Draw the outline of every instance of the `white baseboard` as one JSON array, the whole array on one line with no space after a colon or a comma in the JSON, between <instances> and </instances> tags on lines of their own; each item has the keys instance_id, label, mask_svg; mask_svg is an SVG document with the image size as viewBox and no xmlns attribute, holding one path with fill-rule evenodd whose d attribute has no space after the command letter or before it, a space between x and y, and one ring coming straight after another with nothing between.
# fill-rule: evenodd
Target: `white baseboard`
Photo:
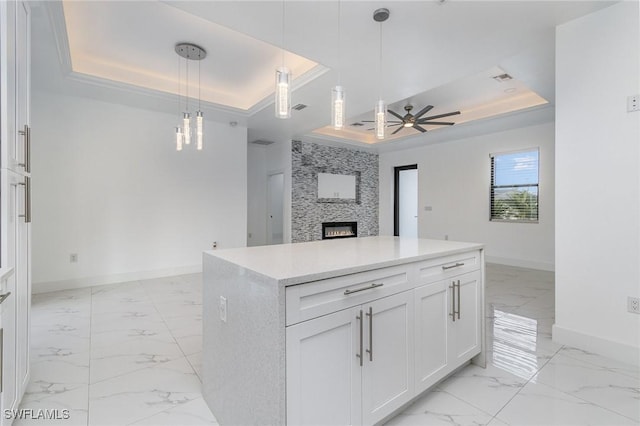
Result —
<instances>
[{"instance_id":1,"label":"white baseboard","mask_svg":"<svg viewBox=\"0 0 640 426\"><path fill-rule=\"evenodd\" d=\"M202 264L187 266L148 271L142 271L116 274L100 276L77 278L64 280L44 282L32 283L32 293L35 294L63 290L83 288L99 285L119 283L139 280L150 279L202 272Z\"/></svg>"},{"instance_id":2,"label":"white baseboard","mask_svg":"<svg viewBox=\"0 0 640 426\"><path fill-rule=\"evenodd\" d=\"M568 329L554 324L552 328L552 340L558 343L587 351L628 364L637 365L640 358L640 347L632 346L624 343L618 342Z\"/></svg>"},{"instance_id":3,"label":"white baseboard","mask_svg":"<svg viewBox=\"0 0 640 426\"><path fill-rule=\"evenodd\" d=\"M499 257L495 256L491 256L485 255L485 259L486 263L493 263L524 268L541 270L555 272L555 264L550 262L546 262L532 261L520 259Z\"/></svg>"}]
</instances>

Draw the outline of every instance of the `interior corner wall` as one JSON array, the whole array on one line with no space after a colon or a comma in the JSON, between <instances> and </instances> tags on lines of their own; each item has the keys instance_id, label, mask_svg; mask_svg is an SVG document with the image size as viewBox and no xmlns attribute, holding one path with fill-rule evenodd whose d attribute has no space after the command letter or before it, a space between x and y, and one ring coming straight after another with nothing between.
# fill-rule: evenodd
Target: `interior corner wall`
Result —
<instances>
[{"instance_id":1,"label":"interior corner wall","mask_svg":"<svg viewBox=\"0 0 640 426\"><path fill-rule=\"evenodd\" d=\"M445 239L485 243L486 261L545 270L554 270L554 126L553 122L404 150L380 153L380 235L393 235L394 211L394 167L418 164L418 229L420 238ZM539 224L490 222L490 154L495 153L522 150L530 148L540 148L539 201Z\"/></svg>"},{"instance_id":2,"label":"interior corner wall","mask_svg":"<svg viewBox=\"0 0 640 426\"><path fill-rule=\"evenodd\" d=\"M32 268L34 292L45 291L201 271L202 251L210 249L214 240L221 248L246 246L247 208L247 128L206 120L205 146L201 152L190 146L177 153L172 129L178 116L83 98L36 91L32 100L32 157L33 181ZM70 263L70 253L78 254L77 263Z\"/></svg>"},{"instance_id":3,"label":"interior corner wall","mask_svg":"<svg viewBox=\"0 0 640 426\"><path fill-rule=\"evenodd\" d=\"M266 153L266 170L267 174L282 172L284 176L283 217L283 242L288 243L292 242L291 231L292 203L292 169L291 150L292 140L279 141L267 146ZM265 177L265 189L266 187L266 175ZM265 218L266 216L266 206L265 208Z\"/></svg>"},{"instance_id":4,"label":"interior corner wall","mask_svg":"<svg viewBox=\"0 0 640 426\"><path fill-rule=\"evenodd\" d=\"M624 1L560 26L556 30L556 258L556 322L553 329L553 340L635 364L640 358L640 315L627 312L627 296L640 297L640 112L627 112L627 96L640 94L640 14L638 1Z\"/></svg>"}]
</instances>

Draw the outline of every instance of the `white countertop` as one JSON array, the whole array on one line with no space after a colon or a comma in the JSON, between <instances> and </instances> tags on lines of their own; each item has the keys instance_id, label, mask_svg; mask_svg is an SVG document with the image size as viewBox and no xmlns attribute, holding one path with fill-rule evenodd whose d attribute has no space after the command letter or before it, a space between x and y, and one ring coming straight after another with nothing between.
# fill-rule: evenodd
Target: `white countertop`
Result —
<instances>
[{"instance_id":1,"label":"white countertop","mask_svg":"<svg viewBox=\"0 0 640 426\"><path fill-rule=\"evenodd\" d=\"M483 244L425 239L403 238L387 236L352 238L266 246L240 248L206 251L205 254L219 258L260 274L277 280L285 285L290 285L390 266L483 248Z\"/></svg>"}]
</instances>

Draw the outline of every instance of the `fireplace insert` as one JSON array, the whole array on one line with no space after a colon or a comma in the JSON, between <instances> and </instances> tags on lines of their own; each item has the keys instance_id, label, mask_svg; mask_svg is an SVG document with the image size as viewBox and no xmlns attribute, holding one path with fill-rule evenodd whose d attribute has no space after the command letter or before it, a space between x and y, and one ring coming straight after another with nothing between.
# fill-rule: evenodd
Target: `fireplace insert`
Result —
<instances>
[{"instance_id":1,"label":"fireplace insert","mask_svg":"<svg viewBox=\"0 0 640 426\"><path fill-rule=\"evenodd\" d=\"M322 239L350 238L357 237L357 222L326 222L322 224Z\"/></svg>"}]
</instances>

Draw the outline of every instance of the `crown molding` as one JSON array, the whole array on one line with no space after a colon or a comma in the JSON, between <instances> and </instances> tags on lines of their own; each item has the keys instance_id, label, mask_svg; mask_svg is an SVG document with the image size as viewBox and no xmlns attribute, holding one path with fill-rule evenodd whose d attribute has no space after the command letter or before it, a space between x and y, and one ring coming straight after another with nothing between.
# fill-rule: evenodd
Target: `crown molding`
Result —
<instances>
[{"instance_id":1,"label":"crown molding","mask_svg":"<svg viewBox=\"0 0 640 426\"><path fill-rule=\"evenodd\" d=\"M66 23L62 1L57 0L45 2L45 6L50 23L54 36L54 40L56 47L59 61L63 75L67 75L72 72L72 64L69 46L69 41L66 27Z\"/></svg>"},{"instance_id":2,"label":"crown molding","mask_svg":"<svg viewBox=\"0 0 640 426\"><path fill-rule=\"evenodd\" d=\"M104 89L115 90L135 95L154 99L165 102L178 104L179 99L179 95L142 87L77 72L72 71L65 77L69 81L92 86ZM245 110L201 100L201 105L202 109L221 113L230 114L244 118L248 118L250 114Z\"/></svg>"}]
</instances>

